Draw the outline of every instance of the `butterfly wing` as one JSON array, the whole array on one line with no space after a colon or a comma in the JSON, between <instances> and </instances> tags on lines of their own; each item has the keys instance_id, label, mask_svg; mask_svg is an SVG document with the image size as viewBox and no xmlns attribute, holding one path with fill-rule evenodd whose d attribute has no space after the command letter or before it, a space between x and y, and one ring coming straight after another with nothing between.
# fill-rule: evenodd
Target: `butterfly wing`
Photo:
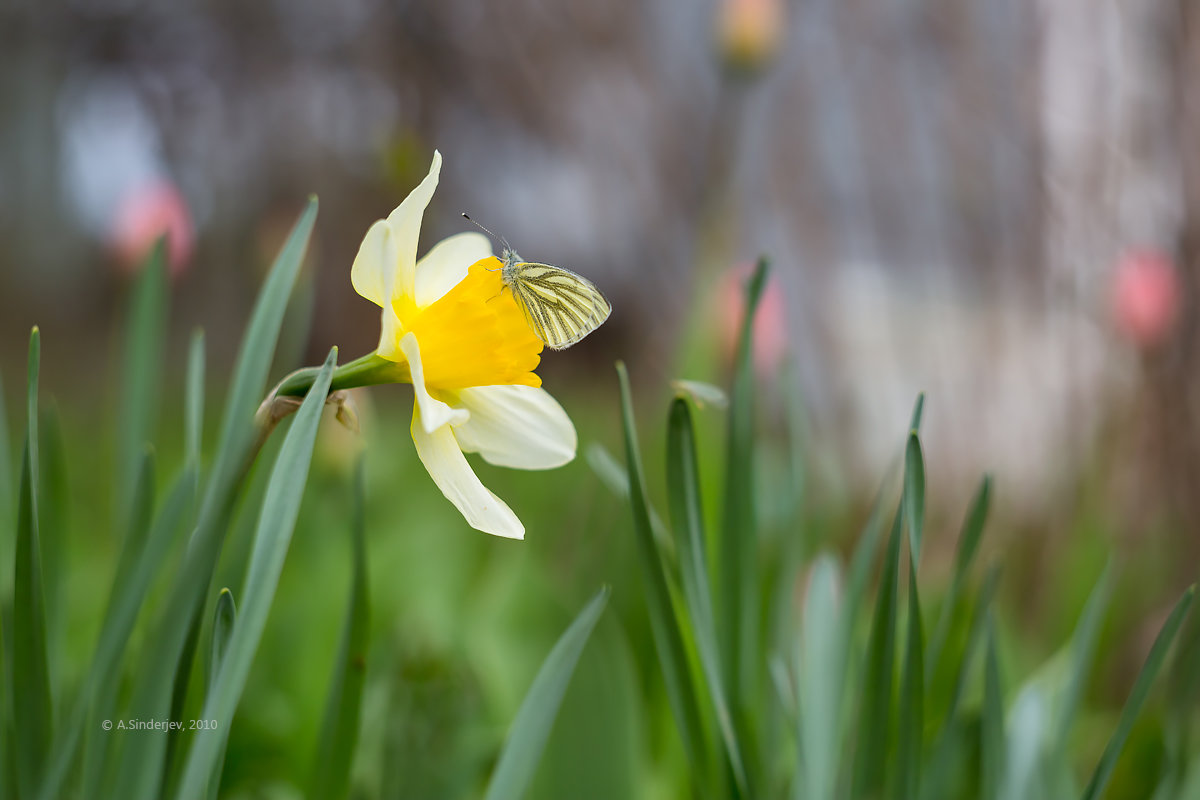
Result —
<instances>
[{"instance_id":1,"label":"butterfly wing","mask_svg":"<svg viewBox=\"0 0 1200 800\"><path fill-rule=\"evenodd\" d=\"M573 272L553 265L531 262L519 262L516 266L509 286L532 331L551 349L564 349L578 342L602 324L611 313L611 305L593 283Z\"/></svg>"}]
</instances>

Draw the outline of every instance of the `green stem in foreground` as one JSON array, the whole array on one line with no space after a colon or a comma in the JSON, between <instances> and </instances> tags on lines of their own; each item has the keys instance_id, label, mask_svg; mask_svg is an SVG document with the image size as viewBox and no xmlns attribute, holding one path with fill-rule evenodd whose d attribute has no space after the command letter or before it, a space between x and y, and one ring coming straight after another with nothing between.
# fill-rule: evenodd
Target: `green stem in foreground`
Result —
<instances>
[{"instance_id":1,"label":"green stem in foreground","mask_svg":"<svg viewBox=\"0 0 1200 800\"><path fill-rule=\"evenodd\" d=\"M330 392L365 386L409 381L408 365L386 360L373 352L336 368L331 381ZM312 385L317 375L320 371L320 367L308 367L296 371L285 377L272 393L272 397L303 397Z\"/></svg>"},{"instance_id":2,"label":"green stem in foreground","mask_svg":"<svg viewBox=\"0 0 1200 800\"><path fill-rule=\"evenodd\" d=\"M357 415L346 390L357 387L411 381L407 365L389 361L372 352L337 368L334 372L327 397L326 403L337 407L337 419L353 431L358 431ZM259 450L278 422L295 412L315 381L321 369L314 367L299 369L286 377L265 398L255 415L258 439L253 453Z\"/></svg>"}]
</instances>

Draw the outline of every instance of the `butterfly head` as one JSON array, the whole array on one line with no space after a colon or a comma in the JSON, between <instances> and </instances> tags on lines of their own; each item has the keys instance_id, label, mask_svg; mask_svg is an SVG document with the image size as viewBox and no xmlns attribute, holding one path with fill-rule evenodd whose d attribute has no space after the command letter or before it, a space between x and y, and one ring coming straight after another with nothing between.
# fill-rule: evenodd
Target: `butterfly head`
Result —
<instances>
[{"instance_id":1,"label":"butterfly head","mask_svg":"<svg viewBox=\"0 0 1200 800\"><path fill-rule=\"evenodd\" d=\"M511 285L516 278L518 270L518 265L524 261L512 248L506 246L502 252L500 260L502 261L501 272L502 281L507 285Z\"/></svg>"}]
</instances>

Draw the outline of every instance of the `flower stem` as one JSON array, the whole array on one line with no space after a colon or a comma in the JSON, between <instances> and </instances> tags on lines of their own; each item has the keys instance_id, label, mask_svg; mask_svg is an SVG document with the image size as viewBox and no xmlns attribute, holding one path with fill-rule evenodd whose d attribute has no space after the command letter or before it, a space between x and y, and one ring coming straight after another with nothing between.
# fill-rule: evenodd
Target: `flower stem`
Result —
<instances>
[{"instance_id":1,"label":"flower stem","mask_svg":"<svg viewBox=\"0 0 1200 800\"><path fill-rule=\"evenodd\" d=\"M357 432L357 420L345 389L409 380L407 365L385 360L373 352L337 368L334 373L326 402L338 408L338 419ZM287 376L268 395L259 407L255 419L259 437L255 451L260 448L277 424L299 408L301 400L312 387L320 368L308 367L296 371Z\"/></svg>"},{"instance_id":2,"label":"flower stem","mask_svg":"<svg viewBox=\"0 0 1200 800\"><path fill-rule=\"evenodd\" d=\"M373 352L338 367L335 371L331 383L330 392L364 386L403 381L408 379L407 366L383 359ZM273 396L302 396L307 393L319 371L319 367L308 367L296 371L287 376L273 392Z\"/></svg>"}]
</instances>

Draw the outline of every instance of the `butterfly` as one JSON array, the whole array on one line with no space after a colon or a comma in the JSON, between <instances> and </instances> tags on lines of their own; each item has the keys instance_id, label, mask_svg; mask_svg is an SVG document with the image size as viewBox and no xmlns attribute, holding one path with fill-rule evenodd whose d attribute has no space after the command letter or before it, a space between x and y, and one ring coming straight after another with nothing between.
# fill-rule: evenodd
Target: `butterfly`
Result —
<instances>
[{"instance_id":1,"label":"butterfly","mask_svg":"<svg viewBox=\"0 0 1200 800\"><path fill-rule=\"evenodd\" d=\"M502 254L501 277L531 329L546 346L558 351L574 345L600 326L611 315L611 304L592 282L569 270L549 264L524 261L512 248L506 248Z\"/></svg>"},{"instance_id":2,"label":"butterfly","mask_svg":"<svg viewBox=\"0 0 1200 800\"><path fill-rule=\"evenodd\" d=\"M611 315L611 304L592 282L567 269L548 264L523 260L503 237L498 237L464 212L461 216L503 243L501 275L505 288L509 289L530 328L546 346L556 350L564 349L578 342L600 326Z\"/></svg>"}]
</instances>

